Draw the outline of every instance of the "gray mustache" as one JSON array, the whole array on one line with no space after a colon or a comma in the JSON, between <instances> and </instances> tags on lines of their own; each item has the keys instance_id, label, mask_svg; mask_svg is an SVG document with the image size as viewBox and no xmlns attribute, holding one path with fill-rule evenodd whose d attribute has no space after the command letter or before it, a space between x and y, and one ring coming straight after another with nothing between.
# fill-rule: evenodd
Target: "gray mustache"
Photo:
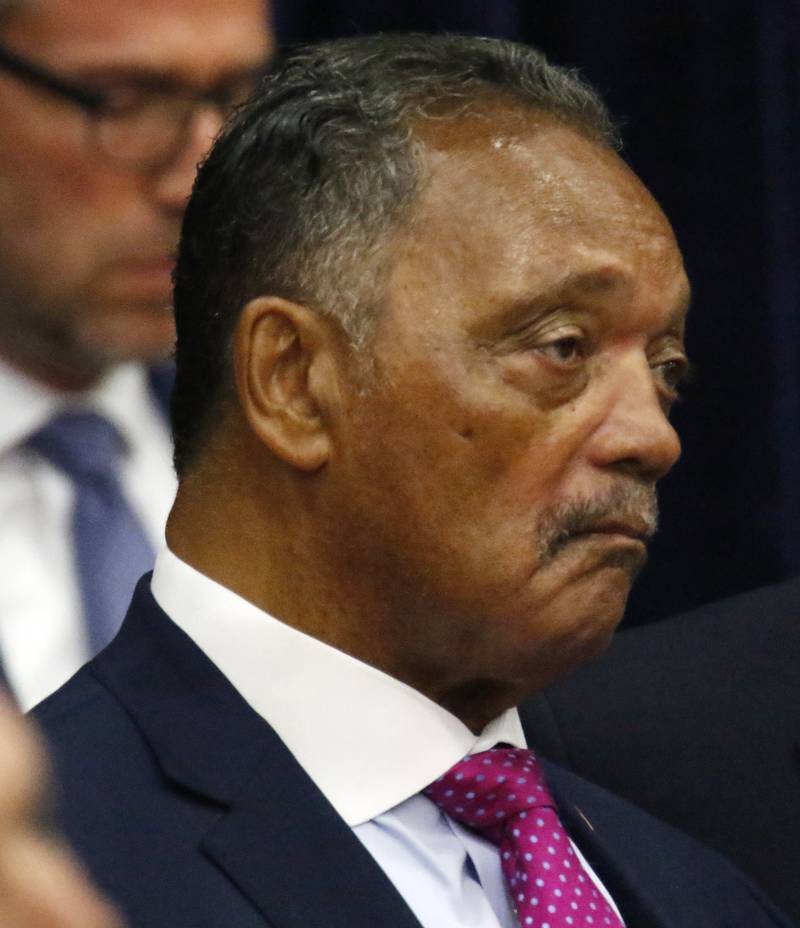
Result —
<instances>
[{"instance_id":1,"label":"gray mustache","mask_svg":"<svg viewBox=\"0 0 800 928\"><path fill-rule=\"evenodd\" d=\"M594 531L611 522L626 526L645 541L651 539L658 528L658 504L656 491L653 486L633 481L615 483L605 494L588 498L575 497L557 504L545 511L540 520L537 534L540 561L547 561L556 556L575 536Z\"/></svg>"}]
</instances>

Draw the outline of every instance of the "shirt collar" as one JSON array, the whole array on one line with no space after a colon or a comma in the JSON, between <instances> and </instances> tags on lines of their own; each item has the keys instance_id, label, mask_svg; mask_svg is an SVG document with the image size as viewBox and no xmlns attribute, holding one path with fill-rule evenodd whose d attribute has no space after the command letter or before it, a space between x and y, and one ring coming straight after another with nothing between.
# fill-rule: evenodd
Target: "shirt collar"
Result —
<instances>
[{"instance_id":1,"label":"shirt collar","mask_svg":"<svg viewBox=\"0 0 800 928\"><path fill-rule=\"evenodd\" d=\"M146 368L136 363L117 365L88 390L73 392L58 391L28 377L5 362L0 361L0 409L4 410L0 422L0 455L20 445L62 409L95 410L108 418L117 428L127 444L131 443L131 410L136 403L145 406L151 405Z\"/></svg>"},{"instance_id":2,"label":"shirt collar","mask_svg":"<svg viewBox=\"0 0 800 928\"><path fill-rule=\"evenodd\" d=\"M517 709L508 709L476 736L455 716L399 680L281 622L199 572L165 549L157 557L151 588L158 603L215 664L248 703L275 729L279 736L340 815L351 827L369 820L413 796L467 754L504 742L521 748L526 745Z\"/></svg>"},{"instance_id":3,"label":"shirt collar","mask_svg":"<svg viewBox=\"0 0 800 928\"><path fill-rule=\"evenodd\" d=\"M22 443L42 426L57 410L59 403L59 393L23 375L6 363L0 362L0 408L4 412L0 419L0 455Z\"/></svg>"}]
</instances>

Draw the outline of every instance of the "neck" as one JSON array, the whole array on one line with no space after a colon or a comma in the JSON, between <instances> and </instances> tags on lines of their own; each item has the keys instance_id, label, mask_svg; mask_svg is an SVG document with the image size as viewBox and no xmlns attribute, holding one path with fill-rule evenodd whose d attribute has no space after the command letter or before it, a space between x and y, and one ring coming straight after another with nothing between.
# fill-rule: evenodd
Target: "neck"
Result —
<instances>
[{"instance_id":1,"label":"neck","mask_svg":"<svg viewBox=\"0 0 800 928\"><path fill-rule=\"evenodd\" d=\"M387 591L372 597L362 578L348 579L345 567L320 553L318 539L328 534L319 514L307 514L278 476L261 473L260 485L272 488L267 500L255 488L246 492L246 478L229 468L213 477L202 469L183 477L167 527L167 542L172 552L193 567L281 621L400 680L450 711L476 734L503 711L516 704L526 693L509 681L482 678L461 667L452 667L452 641L426 641L419 614L398 618L394 597Z\"/></svg>"}]
</instances>

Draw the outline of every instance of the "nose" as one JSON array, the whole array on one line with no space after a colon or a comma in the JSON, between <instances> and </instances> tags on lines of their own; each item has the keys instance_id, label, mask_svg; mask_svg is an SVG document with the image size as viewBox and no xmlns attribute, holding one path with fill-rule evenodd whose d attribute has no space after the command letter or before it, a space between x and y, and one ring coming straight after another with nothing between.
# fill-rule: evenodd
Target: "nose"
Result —
<instances>
[{"instance_id":1,"label":"nose","mask_svg":"<svg viewBox=\"0 0 800 928\"><path fill-rule=\"evenodd\" d=\"M192 114L185 143L180 150L151 180L153 195L157 203L163 210L180 216L190 195L199 162L205 157L224 121L218 110L211 106L201 106Z\"/></svg>"},{"instance_id":2,"label":"nose","mask_svg":"<svg viewBox=\"0 0 800 928\"><path fill-rule=\"evenodd\" d=\"M666 475L680 457L681 447L677 433L669 420L652 371L645 356L627 360L608 385L608 392L605 398L606 413L591 436L589 447L590 459L595 466L614 469L649 482L654 482Z\"/></svg>"}]
</instances>

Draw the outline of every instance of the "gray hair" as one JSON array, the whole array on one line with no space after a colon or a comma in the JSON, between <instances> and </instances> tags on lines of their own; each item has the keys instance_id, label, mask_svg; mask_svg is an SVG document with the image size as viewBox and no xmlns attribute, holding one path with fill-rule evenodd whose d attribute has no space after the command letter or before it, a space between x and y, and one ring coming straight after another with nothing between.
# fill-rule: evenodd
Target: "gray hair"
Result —
<instances>
[{"instance_id":1,"label":"gray hair","mask_svg":"<svg viewBox=\"0 0 800 928\"><path fill-rule=\"evenodd\" d=\"M176 464L180 473L229 377L226 349L240 310L253 297L268 293L301 302L337 320L354 346L363 348L382 302L392 237L410 216L422 181L416 128L435 120L463 118L492 102L546 113L605 147L618 148L618 137L603 102L574 72L550 64L541 52L527 46L497 39L444 35L381 35L346 39L293 49L279 62L223 132L200 170L185 217L176 273L177 378L173 410Z\"/></svg>"}]
</instances>

